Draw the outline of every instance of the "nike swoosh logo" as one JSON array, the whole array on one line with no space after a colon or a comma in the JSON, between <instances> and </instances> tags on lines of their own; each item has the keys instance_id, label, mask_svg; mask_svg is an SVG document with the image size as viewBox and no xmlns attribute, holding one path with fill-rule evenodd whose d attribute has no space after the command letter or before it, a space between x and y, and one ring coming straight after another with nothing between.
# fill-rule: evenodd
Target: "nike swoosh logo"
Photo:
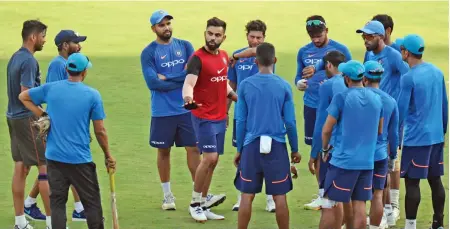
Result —
<instances>
[{"instance_id":1,"label":"nike swoosh logo","mask_svg":"<svg viewBox=\"0 0 450 229\"><path fill-rule=\"evenodd\" d=\"M311 57L315 55L316 54L308 54L308 57Z\"/></svg>"},{"instance_id":2,"label":"nike swoosh logo","mask_svg":"<svg viewBox=\"0 0 450 229\"><path fill-rule=\"evenodd\" d=\"M222 68L222 69L217 71L218 75L219 74L226 68Z\"/></svg>"},{"instance_id":3,"label":"nike swoosh logo","mask_svg":"<svg viewBox=\"0 0 450 229\"><path fill-rule=\"evenodd\" d=\"M163 55L165 56L161 56L161 59L163 59L168 55Z\"/></svg>"},{"instance_id":4,"label":"nike swoosh logo","mask_svg":"<svg viewBox=\"0 0 450 229\"><path fill-rule=\"evenodd\" d=\"M26 214L30 214L31 212L31 210L24 209L24 211Z\"/></svg>"}]
</instances>

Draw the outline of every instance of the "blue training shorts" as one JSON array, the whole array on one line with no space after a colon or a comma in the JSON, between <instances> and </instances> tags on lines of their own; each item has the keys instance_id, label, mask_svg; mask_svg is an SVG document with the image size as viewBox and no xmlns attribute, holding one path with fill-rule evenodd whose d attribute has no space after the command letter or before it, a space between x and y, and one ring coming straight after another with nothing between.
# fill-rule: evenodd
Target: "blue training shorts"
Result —
<instances>
[{"instance_id":1,"label":"blue training shorts","mask_svg":"<svg viewBox=\"0 0 450 229\"><path fill-rule=\"evenodd\" d=\"M388 158L385 159L377 161L374 162L373 179L373 189L382 190L384 190L386 182L388 171Z\"/></svg>"},{"instance_id":2,"label":"blue training shorts","mask_svg":"<svg viewBox=\"0 0 450 229\"><path fill-rule=\"evenodd\" d=\"M438 143L433 145L427 146L403 146L402 152L401 163L401 172L400 174L402 178L405 177L416 179L426 179L430 177L444 176L443 143Z\"/></svg>"},{"instance_id":3,"label":"blue training shorts","mask_svg":"<svg viewBox=\"0 0 450 229\"><path fill-rule=\"evenodd\" d=\"M192 116L192 123L194 128L195 134L198 140L197 145L200 153L211 153L216 152L221 156L224 152L224 148L226 128L226 119L217 121L210 120L199 118L193 115Z\"/></svg>"},{"instance_id":4,"label":"blue training shorts","mask_svg":"<svg viewBox=\"0 0 450 229\"><path fill-rule=\"evenodd\" d=\"M150 137L149 142L152 147L159 148L163 148L163 149L172 147L174 144L178 147L195 147L197 140L195 136L194 129L192 123L191 116L191 112L189 112L184 114L172 116L160 117L152 117L151 122L150 133Z\"/></svg>"},{"instance_id":5,"label":"blue training shorts","mask_svg":"<svg viewBox=\"0 0 450 229\"><path fill-rule=\"evenodd\" d=\"M315 124L316 120L316 108L312 108L305 105L304 106L304 112L303 110L304 118L304 132L305 144L310 145L312 145L312 141L313 137Z\"/></svg>"}]
</instances>

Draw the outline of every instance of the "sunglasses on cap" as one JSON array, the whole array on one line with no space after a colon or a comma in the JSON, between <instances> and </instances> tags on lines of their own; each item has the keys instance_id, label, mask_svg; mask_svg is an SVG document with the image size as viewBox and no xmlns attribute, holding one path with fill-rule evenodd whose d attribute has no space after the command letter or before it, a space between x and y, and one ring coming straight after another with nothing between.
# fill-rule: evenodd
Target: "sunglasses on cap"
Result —
<instances>
[{"instance_id":1,"label":"sunglasses on cap","mask_svg":"<svg viewBox=\"0 0 450 229\"><path fill-rule=\"evenodd\" d=\"M309 26L322 26L320 25L326 26L326 23L325 23L320 20L310 20L306 22L306 25Z\"/></svg>"},{"instance_id":2,"label":"sunglasses on cap","mask_svg":"<svg viewBox=\"0 0 450 229\"><path fill-rule=\"evenodd\" d=\"M375 69L373 70L369 70L368 72L369 74L378 76L383 74L385 72L383 70L379 69Z\"/></svg>"}]
</instances>

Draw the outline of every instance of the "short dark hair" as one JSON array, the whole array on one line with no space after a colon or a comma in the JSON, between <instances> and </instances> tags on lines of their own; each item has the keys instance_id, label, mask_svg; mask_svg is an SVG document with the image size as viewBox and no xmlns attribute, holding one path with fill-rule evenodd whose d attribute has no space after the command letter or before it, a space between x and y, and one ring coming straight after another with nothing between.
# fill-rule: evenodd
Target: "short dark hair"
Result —
<instances>
[{"instance_id":1,"label":"short dark hair","mask_svg":"<svg viewBox=\"0 0 450 229\"><path fill-rule=\"evenodd\" d=\"M263 21L259 20L252 20L247 23L245 27L248 35L251 31L260 31L265 37L265 34L267 27L265 23Z\"/></svg>"},{"instance_id":2,"label":"short dark hair","mask_svg":"<svg viewBox=\"0 0 450 229\"><path fill-rule=\"evenodd\" d=\"M69 70L67 70L68 74L71 76L75 77L80 76L82 72L73 71Z\"/></svg>"},{"instance_id":3,"label":"short dark hair","mask_svg":"<svg viewBox=\"0 0 450 229\"><path fill-rule=\"evenodd\" d=\"M424 54L415 54L411 52L404 48L404 46L400 46L400 50L404 50L408 51L410 55L411 55L415 58L418 59L422 59L423 55ZM422 47L418 50L421 52L425 51L424 50L424 47Z\"/></svg>"},{"instance_id":4,"label":"short dark hair","mask_svg":"<svg viewBox=\"0 0 450 229\"><path fill-rule=\"evenodd\" d=\"M329 52L323 57L323 61L324 63L329 62L335 67L338 67L340 63L346 62L346 58L344 54L339 51L335 50L330 52Z\"/></svg>"},{"instance_id":5,"label":"short dark hair","mask_svg":"<svg viewBox=\"0 0 450 229\"><path fill-rule=\"evenodd\" d=\"M35 33L40 33L46 30L48 26L38 20L28 20L23 23L23 26L21 34L23 41L24 41L31 35Z\"/></svg>"},{"instance_id":6,"label":"short dark hair","mask_svg":"<svg viewBox=\"0 0 450 229\"><path fill-rule=\"evenodd\" d=\"M259 64L263 66L269 66L273 64L274 63L275 55L275 47L270 43L265 42L257 46L256 51L256 58Z\"/></svg>"},{"instance_id":7,"label":"short dark hair","mask_svg":"<svg viewBox=\"0 0 450 229\"><path fill-rule=\"evenodd\" d=\"M321 25L309 25L311 26L306 25L306 27L308 34L315 34L323 32L326 28L326 22L323 16L319 15L311 15L313 16L309 16L306 20L306 22L313 20L318 20L324 23Z\"/></svg>"},{"instance_id":8,"label":"short dark hair","mask_svg":"<svg viewBox=\"0 0 450 229\"><path fill-rule=\"evenodd\" d=\"M392 32L394 27L394 23L392 17L386 14L378 14L373 17L372 20L374 20L378 21L383 24L385 31L387 28L391 28L391 32Z\"/></svg>"},{"instance_id":9,"label":"short dark hair","mask_svg":"<svg viewBox=\"0 0 450 229\"><path fill-rule=\"evenodd\" d=\"M226 30L226 22L216 17L214 17L212 18L207 21L207 25L206 28L211 27L209 26L218 27L222 27L225 32Z\"/></svg>"},{"instance_id":10,"label":"short dark hair","mask_svg":"<svg viewBox=\"0 0 450 229\"><path fill-rule=\"evenodd\" d=\"M371 83L379 83L381 80L381 78L374 79L366 77L367 80Z\"/></svg>"}]
</instances>

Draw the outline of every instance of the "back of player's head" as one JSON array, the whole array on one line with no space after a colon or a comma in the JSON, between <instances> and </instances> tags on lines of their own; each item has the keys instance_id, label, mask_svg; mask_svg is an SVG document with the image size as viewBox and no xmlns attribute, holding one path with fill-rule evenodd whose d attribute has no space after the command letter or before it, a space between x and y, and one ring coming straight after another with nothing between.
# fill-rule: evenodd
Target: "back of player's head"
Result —
<instances>
[{"instance_id":1,"label":"back of player's head","mask_svg":"<svg viewBox=\"0 0 450 229\"><path fill-rule=\"evenodd\" d=\"M422 59L422 57L425 47L424 39L420 36L416 34L410 34L406 36L401 40L399 40L400 49L408 51L414 58L418 59Z\"/></svg>"},{"instance_id":2,"label":"back of player's head","mask_svg":"<svg viewBox=\"0 0 450 229\"><path fill-rule=\"evenodd\" d=\"M226 22L216 17L214 17L212 18L207 21L207 25L206 28L211 27L209 26L218 27L222 27L225 33L226 29Z\"/></svg>"},{"instance_id":3,"label":"back of player's head","mask_svg":"<svg viewBox=\"0 0 450 229\"><path fill-rule=\"evenodd\" d=\"M376 82L380 82L383 74L384 73L384 69L382 65L379 62L375 61L371 60L373 61L368 61L364 63L364 70L365 68L364 76L368 81L373 83Z\"/></svg>"},{"instance_id":4,"label":"back of player's head","mask_svg":"<svg viewBox=\"0 0 450 229\"><path fill-rule=\"evenodd\" d=\"M86 70L92 67L92 63L90 61L88 57L80 53L74 53L69 56L67 61L67 65L66 67L68 72L70 76L79 76Z\"/></svg>"},{"instance_id":5,"label":"back of player's head","mask_svg":"<svg viewBox=\"0 0 450 229\"><path fill-rule=\"evenodd\" d=\"M372 20L375 20L381 22L383 25L385 30L388 30L386 29L391 28L391 32L392 32L394 27L394 23L392 17L386 14L378 14L373 17Z\"/></svg>"},{"instance_id":6,"label":"back of player's head","mask_svg":"<svg viewBox=\"0 0 450 229\"><path fill-rule=\"evenodd\" d=\"M306 19L306 28L308 33L311 34L320 33L324 30L326 29L326 24L325 20L322 16L318 15L312 15Z\"/></svg>"},{"instance_id":7,"label":"back of player's head","mask_svg":"<svg viewBox=\"0 0 450 229\"><path fill-rule=\"evenodd\" d=\"M265 33L267 28L266 24L263 21L259 20L252 20L247 23L245 27L248 35L251 31L255 31L262 32L262 33L265 37Z\"/></svg>"},{"instance_id":8,"label":"back of player's head","mask_svg":"<svg viewBox=\"0 0 450 229\"><path fill-rule=\"evenodd\" d=\"M334 67L338 67L339 65L340 64L346 61L346 58L344 54L339 51L335 50L334 51L328 52L323 58L323 62L325 63L330 62Z\"/></svg>"},{"instance_id":9,"label":"back of player's head","mask_svg":"<svg viewBox=\"0 0 450 229\"><path fill-rule=\"evenodd\" d=\"M265 42L256 47L256 60L257 60L259 65L268 67L269 66L273 65L275 61L275 47L270 43Z\"/></svg>"},{"instance_id":10,"label":"back of player's head","mask_svg":"<svg viewBox=\"0 0 450 229\"><path fill-rule=\"evenodd\" d=\"M342 76L348 77L351 81L355 82L359 82L362 81L364 74L365 70L364 66L361 62L354 60L349 60L348 62L342 63L338 66L338 70L344 75Z\"/></svg>"},{"instance_id":11,"label":"back of player's head","mask_svg":"<svg viewBox=\"0 0 450 229\"><path fill-rule=\"evenodd\" d=\"M28 20L23 23L23 26L21 34L23 41L24 41L30 36L33 34L41 33L45 31L47 29L47 25L46 25L38 20Z\"/></svg>"}]
</instances>

